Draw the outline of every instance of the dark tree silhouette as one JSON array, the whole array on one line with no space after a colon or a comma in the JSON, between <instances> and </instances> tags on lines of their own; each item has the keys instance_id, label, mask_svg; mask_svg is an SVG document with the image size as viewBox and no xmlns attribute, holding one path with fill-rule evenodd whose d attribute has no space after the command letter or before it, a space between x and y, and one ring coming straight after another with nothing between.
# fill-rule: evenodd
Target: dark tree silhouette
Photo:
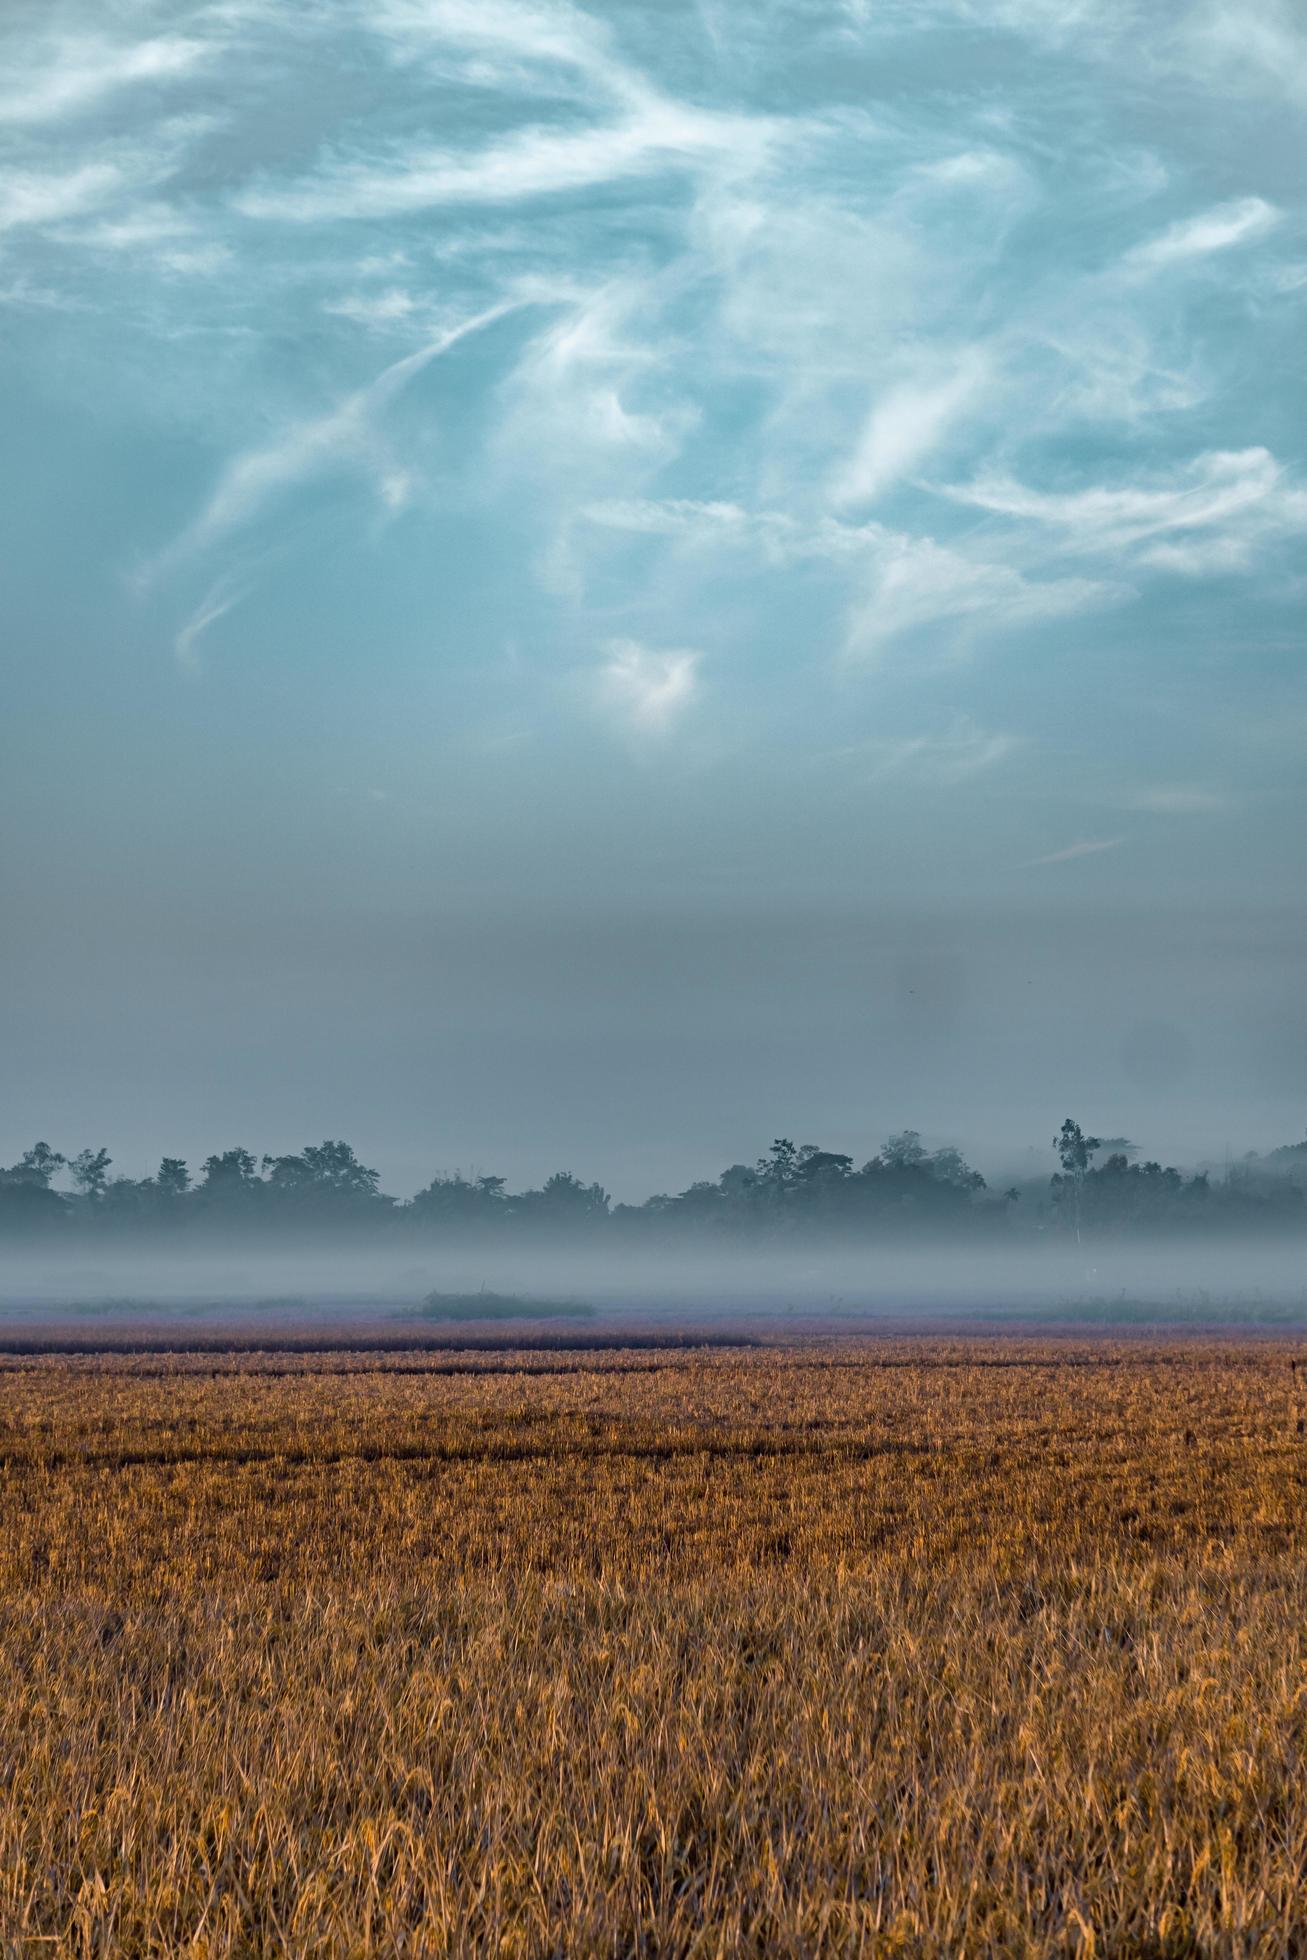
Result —
<instances>
[{"instance_id":1,"label":"dark tree silhouette","mask_svg":"<svg viewBox=\"0 0 1307 1960\"><path fill-rule=\"evenodd\" d=\"M550 1176L539 1190L526 1192L517 1203L523 1214L551 1228L581 1224L608 1216L610 1204L608 1193L597 1183L586 1184L572 1173L560 1171Z\"/></svg>"},{"instance_id":2,"label":"dark tree silhouette","mask_svg":"<svg viewBox=\"0 0 1307 1960\"><path fill-rule=\"evenodd\" d=\"M203 1188L211 1192L245 1188L257 1182L256 1161L252 1153L243 1148L237 1147L207 1158L203 1165Z\"/></svg>"},{"instance_id":3,"label":"dark tree silhouette","mask_svg":"<svg viewBox=\"0 0 1307 1960\"><path fill-rule=\"evenodd\" d=\"M917 1131L909 1129L890 1137L882 1148L880 1155L883 1163L892 1170L909 1170L917 1168L925 1161L927 1154Z\"/></svg>"},{"instance_id":4,"label":"dark tree silhouette","mask_svg":"<svg viewBox=\"0 0 1307 1960\"><path fill-rule=\"evenodd\" d=\"M181 1157L164 1157L152 1179L112 1176L108 1149L83 1150L70 1160L42 1140L0 1171L0 1232L125 1234L166 1231L171 1235L338 1231L484 1237L608 1237L649 1243L675 1236L737 1244L854 1242L879 1237L1006 1233L1011 1241L1046 1230L1049 1187L1032 1180L990 1198L983 1176L952 1145L929 1150L917 1131L905 1128L857 1169L852 1154L779 1136L753 1166L739 1162L674 1194L660 1193L641 1204L612 1204L603 1185L560 1170L537 1188L512 1193L501 1175L442 1173L405 1203L381 1192L379 1175L344 1140L332 1139L260 1158L241 1146L207 1156L195 1183ZM1153 1161L1131 1162L1132 1145L1110 1149L1068 1117L1053 1140L1061 1168L1051 1179L1052 1210L1073 1233L1121 1234L1300 1229L1307 1220L1307 1198L1299 1146L1249 1155L1214 1180ZM73 1192L53 1188L66 1172Z\"/></svg>"},{"instance_id":5,"label":"dark tree silhouette","mask_svg":"<svg viewBox=\"0 0 1307 1960\"><path fill-rule=\"evenodd\" d=\"M107 1150L102 1148L93 1152L89 1149L84 1149L70 1162L69 1169L73 1180L84 1197L93 1200L103 1200L108 1183L108 1170L112 1160Z\"/></svg>"},{"instance_id":6,"label":"dark tree silhouette","mask_svg":"<svg viewBox=\"0 0 1307 1960\"><path fill-rule=\"evenodd\" d=\"M62 1153L54 1151L46 1142L40 1141L24 1152L16 1164L2 1175L12 1185L27 1185L47 1190L53 1178L68 1162Z\"/></svg>"},{"instance_id":7,"label":"dark tree silhouette","mask_svg":"<svg viewBox=\"0 0 1307 1960\"><path fill-rule=\"evenodd\" d=\"M67 1201L51 1188L52 1180L67 1163L65 1156L42 1141L26 1150L15 1164L0 1171L0 1227L15 1232L42 1232L55 1229L64 1221L68 1208Z\"/></svg>"},{"instance_id":8,"label":"dark tree silhouette","mask_svg":"<svg viewBox=\"0 0 1307 1960\"><path fill-rule=\"evenodd\" d=\"M1069 1189L1071 1194L1076 1242L1081 1243L1081 1201L1083 1185L1093 1154L1102 1147L1100 1139L1086 1135L1079 1124L1068 1116L1053 1142L1063 1168L1062 1190ZM1060 1182L1055 1176L1054 1185Z\"/></svg>"},{"instance_id":9,"label":"dark tree silhouette","mask_svg":"<svg viewBox=\"0 0 1307 1960\"><path fill-rule=\"evenodd\" d=\"M791 1138L775 1138L769 1152L758 1160L756 1168L757 1182L774 1201L780 1202L798 1178L799 1151Z\"/></svg>"}]
</instances>

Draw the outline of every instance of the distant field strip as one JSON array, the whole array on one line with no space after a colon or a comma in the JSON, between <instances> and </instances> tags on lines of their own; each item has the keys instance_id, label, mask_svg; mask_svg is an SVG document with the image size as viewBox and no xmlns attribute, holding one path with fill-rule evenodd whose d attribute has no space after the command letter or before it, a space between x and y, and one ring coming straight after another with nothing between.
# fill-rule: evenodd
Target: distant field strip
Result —
<instances>
[{"instance_id":1,"label":"distant field strip","mask_svg":"<svg viewBox=\"0 0 1307 1960\"><path fill-rule=\"evenodd\" d=\"M1307 1346L1285 1342L987 1339L626 1350L12 1354L0 1357L0 1952L7 1954L795 1955L848 1953L1186 1956L1307 1954L1307 1437Z\"/></svg>"}]
</instances>

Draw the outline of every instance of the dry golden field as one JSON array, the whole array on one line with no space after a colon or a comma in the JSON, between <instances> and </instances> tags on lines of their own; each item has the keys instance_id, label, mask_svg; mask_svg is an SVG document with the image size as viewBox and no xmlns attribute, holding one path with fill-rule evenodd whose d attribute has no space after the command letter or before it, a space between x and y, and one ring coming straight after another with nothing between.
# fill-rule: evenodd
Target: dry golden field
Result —
<instances>
[{"instance_id":1,"label":"dry golden field","mask_svg":"<svg viewBox=\"0 0 1307 1960\"><path fill-rule=\"evenodd\" d=\"M1298 1431L1288 1344L1009 1339L658 1351L0 1356L0 1952L13 1955L890 1954L1305 1955L1307 1950L1307 1442Z\"/></svg>"}]
</instances>

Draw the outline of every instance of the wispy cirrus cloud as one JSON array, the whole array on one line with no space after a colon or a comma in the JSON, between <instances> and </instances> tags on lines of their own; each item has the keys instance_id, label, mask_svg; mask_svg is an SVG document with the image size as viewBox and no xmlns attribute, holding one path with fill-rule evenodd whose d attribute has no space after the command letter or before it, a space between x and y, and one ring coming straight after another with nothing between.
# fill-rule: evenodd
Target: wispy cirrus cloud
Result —
<instances>
[{"instance_id":1,"label":"wispy cirrus cloud","mask_svg":"<svg viewBox=\"0 0 1307 1960\"><path fill-rule=\"evenodd\" d=\"M419 309L419 303L412 294L400 288L391 287L376 293L355 293L324 302L323 310L371 329L389 331L405 326Z\"/></svg>"},{"instance_id":2,"label":"wispy cirrus cloud","mask_svg":"<svg viewBox=\"0 0 1307 1960\"><path fill-rule=\"evenodd\" d=\"M601 17L569 4L539 4L537 0L377 0L363 9L364 26L387 41L393 52L403 58L449 69L460 58L465 65L453 73L475 86L521 91L600 92L621 103L647 100L648 84L617 53L611 29Z\"/></svg>"},{"instance_id":3,"label":"wispy cirrus cloud","mask_svg":"<svg viewBox=\"0 0 1307 1960\"><path fill-rule=\"evenodd\" d=\"M8 49L9 85L0 89L0 126L23 127L59 121L99 108L108 97L127 89L162 86L189 76L213 51L212 44L186 35L163 34L135 42L115 43L93 32L31 42Z\"/></svg>"},{"instance_id":4,"label":"wispy cirrus cloud","mask_svg":"<svg viewBox=\"0 0 1307 1960\"><path fill-rule=\"evenodd\" d=\"M1039 490L1005 477L982 478L970 484L947 486L946 496L995 515L1058 532L1063 549L1075 555L1116 554L1132 550L1159 568L1197 573L1206 569L1227 570L1246 561L1256 541L1272 534L1307 529L1307 494L1268 450L1258 446L1247 450L1207 452L1165 475L1152 471L1141 481L1060 491Z\"/></svg>"},{"instance_id":5,"label":"wispy cirrus cloud","mask_svg":"<svg viewBox=\"0 0 1307 1960\"><path fill-rule=\"evenodd\" d=\"M1198 76L1227 90L1237 88L1294 103L1307 100L1307 34L1293 0L1183 0L1162 19L1135 0L902 0L845 0L844 15L869 34L914 24L938 26L951 19L983 32L1018 35L1054 50L1067 50L1112 74L1124 62L1134 83L1150 80L1160 86L1173 77L1189 83Z\"/></svg>"},{"instance_id":6,"label":"wispy cirrus cloud","mask_svg":"<svg viewBox=\"0 0 1307 1960\"><path fill-rule=\"evenodd\" d=\"M981 728L966 716L958 717L941 730L905 736L873 737L835 752L836 756L865 766L872 779L891 778L946 786L966 782L1008 761L1022 746L1022 738L1012 733Z\"/></svg>"},{"instance_id":7,"label":"wispy cirrus cloud","mask_svg":"<svg viewBox=\"0 0 1307 1960\"><path fill-rule=\"evenodd\" d=\"M66 170L0 169L0 233L24 227L37 227L76 217L102 207L123 191L130 180L127 171L112 161L82 163Z\"/></svg>"},{"instance_id":8,"label":"wispy cirrus cloud","mask_svg":"<svg viewBox=\"0 0 1307 1960\"><path fill-rule=\"evenodd\" d=\"M158 226L160 187L175 176L195 142L213 128L213 118L202 116L165 117L127 138L119 136L86 143L79 160L64 162L70 147L45 141L29 147L25 161L22 141L3 146L20 161L0 164L0 232L26 232L31 240L57 243L65 252L113 241L110 226Z\"/></svg>"},{"instance_id":9,"label":"wispy cirrus cloud","mask_svg":"<svg viewBox=\"0 0 1307 1960\"><path fill-rule=\"evenodd\" d=\"M597 694L600 705L623 726L640 734L663 735L679 720L694 698L702 655L696 650L651 648L631 639L618 639L607 645L598 673Z\"/></svg>"},{"instance_id":10,"label":"wispy cirrus cloud","mask_svg":"<svg viewBox=\"0 0 1307 1960\"><path fill-rule=\"evenodd\" d=\"M640 312L657 302L647 283L636 275L608 280L589 290L540 289L551 316L524 350L503 389L504 417L495 441L517 467L533 471L543 460L555 480L577 469L581 482L601 481L615 457L630 472L668 461L695 415L678 389L660 394L656 383L667 364L665 351L644 331Z\"/></svg>"},{"instance_id":11,"label":"wispy cirrus cloud","mask_svg":"<svg viewBox=\"0 0 1307 1960\"><path fill-rule=\"evenodd\" d=\"M371 383L350 393L320 416L294 424L269 443L239 455L227 465L202 512L153 567L154 575L185 557L211 546L258 515L273 498L313 476L341 467L361 470L372 478L384 502L394 509L408 497L409 480L384 441L379 424L383 412L424 369L461 342L514 310L518 302L503 302L460 324L386 367Z\"/></svg>"},{"instance_id":12,"label":"wispy cirrus cloud","mask_svg":"<svg viewBox=\"0 0 1307 1960\"><path fill-rule=\"evenodd\" d=\"M174 652L179 665L196 673L200 668L199 643L211 628L238 606L249 595L249 584L224 577L213 584L178 630L174 642Z\"/></svg>"},{"instance_id":13,"label":"wispy cirrus cloud","mask_svg":"<svg viewBox=\"0 0 1307 1960\"><path fill-rule=\"evenodd\" d=\"M1166 816L1203 816L1229 813L1232 808L1232 799L1226 792L1195 784L1157 783L1135 790L1122 799L1125 808Z\"/></svg>"},{"instance_id":14,"label":"wispy cirrus cloud","mask_svg":"<svg viewBox=\"0 0 1307 1960\"><path fill-rule=\"evenodd\" d=\"M787 128L788 119L737 105L706 105L660 87L620 52L612 26L596 13L555 0L383 0L365 11L364 23L398 59L473 90L496 91L516 108L507 130L490 141L435 145L408 137L387 149L333 150L297 182L252 182L238 190L234 207L246 219L301 227L402 219L424 212L513 207L563 200L606 186L637 186L654 176L700 177L705 173L746 174L758 166ZM534 104L541 94L562 99L572 113L543 120Z\"/></svg>"},{"instance_id":15,"label":"wispy cirrus cloud","mask_svg":"<svg viewBox=\"0 0 1307 1960\"><path fill-rule=\"evenodd\" d=\"M745 139L758 140L760 124L750 119L699 113L655 100L624 121L562 130L542 125L518 130L506 139L473 153L421 146L404 147L388 158L334 160L299 185L254 187L238 193L235 206L246 217L296 224L388 219L446 206L506 205L568 193L732 156Z\"/></svg>"},{"instance_id":16,"label":"wispy cirrus cloud","mask_svg":"<svg viewBox=\"0 0 1307 1960\"><path fill-rule=\"evenodd\" d=\"M1178 39L1181 56L1200 65L1227 90L1237 87L1250 90L1300 106L1307 103L1307 25L1293 0L1206 0L1183 15Z\"/></svg>"},{"instance_id":17,"label":"wispy cirrus cloud","mask_svg":"<svg viewBox=\"0 0 1307 1960\"><path fill-rule=\"evenodd\" d=\"M1165 621L1177 578L1218 573L1259 603L1288 586L1303 513L1303 434L1289 408L1270 419L1301 294L1301 214L1291 174L1226 130L1223 169L1207 170L1191 107L1242 16L1262 53L1230 61L1250 91L1267 60L1295 58L1300 24L1277 0L1191 1L1146 34L1139 0L879 0L868 6L661 8L529 0L192 0L169 15L61 0L58 32L22 32L0 110L4 301L72 319L101 308L121 332L96 378L111 394L130 377L142 426L193 427L227 459L154 572L202 566L240 534L269 529L328 476L366 485L387 509L411 499L414 457L441 411L412 381L439 350L446 322L496 319L503 295L536 309L519 333L488 336L459 368L458 435L440 465L504 592L551 646L597 645L632 620L651 645L753 644L837 688L948 685L951 660L1008 642L1055 647L1057 623L1115 609ZM905 775L969 767L959 736L957 753L903 750ZM295 78L297 115L270 121L267 91ZM908 725L951 728L947 697ZM215 71L229 127L211 119ZM1238 333L1221 296L1239 291Z\"/></svg>"},{"instance_id":18,"label":"wispy cirrus cloud","mask_svg":"<svg viewBox=\"0 0 1307 1960\"><path fill-rule=\"evenodd\" d=\"M971 628L973 636L988 637L1119 602L1130 590L1117 581L1066 575L1034 577L1003 559L941 543L930 537L888 533L874 541L864 593L852 608L847 633L847 653L854 659L870 662L881 659L897 638L929 628ZM951 634L948 650L957 651L961 642Z\"/></svg>"},{"instance_id":19,"label":"wispy cirrus cloud","mask_svg":"<svg viewBox=\"0 0 1307 1960\"><path fill-rule=\"evenodd\" d=\"M87 227L82 234L86 242L105 251L149 251L173 245L176 241L194 236L195 228L192 221L174 207L158 200L139 200L132 209L121 215L104 218Z\"/></svg>"},{"instance_id":20,"label":"wispy cirrus cloud","mask_svg":"<svg viewBox=\"0 0 1307 1960\"><path fill-rule=\"evenodd\" d=\"M898 638L934 627L951 628L949 650L958 651L958 630L967 629L971 640L1122 601L1130 590L1115 578L1090 578L1072 574L1032 575L976 544L961 545L871 522L855 525L827 517L806 521L782 512L751 512L732 504L637 500L589 506L590 521L613 529L679 538L692 554L716 548L756 554L777 566L821 559L839 567L848 595L843 652L855 662L879 662Z\"/></svg>"},{"instance_id":21,"label":"wispy cirrus cloud","mask_svg":"<svg viewBox=\"0 0 1307 1960\"><path fill-rule=\"evenodd\" d=\"M857 447L838 473L832 488L835 502L843 506L871 503L930 456L981 392L988 377L985 361L972 349L937 377L900 383L887 389L871 410Z\"/></svg>"},{"instance_id":22,"label":"wispy cirrus cloud","mask_svg":"<svg viewBox=\"0 0 1307 1960\"><path fill-rule=\"evenodd\" d=\"M1264 198L1254 196L1239 199L1175 221L1161 233L1129 249L1122 263L1130 270L1153 271L1205 258L1267 237L1281 221L1282 213Z\"/></svg>"},{"instance_id":23,"label":"wispy cirrus cloud","mask_svg":"<svg viewBox=\"0 0 1307 1960\"><path fill-rule=\"evenodd\" d=\"M1023 861L1016 869L1030 869L1054 866L1101 854L1119 848L1127 841L1123 835L1110 838L1082 840L1057 850Z\"/></svg>"}]
</instances>

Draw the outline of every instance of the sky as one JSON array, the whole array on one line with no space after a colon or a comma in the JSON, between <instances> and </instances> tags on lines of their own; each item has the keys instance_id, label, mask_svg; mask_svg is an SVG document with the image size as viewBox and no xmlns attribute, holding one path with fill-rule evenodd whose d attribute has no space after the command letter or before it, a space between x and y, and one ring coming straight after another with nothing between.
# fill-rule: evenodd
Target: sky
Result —
<instances>
[{"instance_id":1,"label":"sky","mask_svg":"<svg viewBox=\"0 0 1307 1960\"><path fill-rule=\"evenodd\" d=\"M457 1165L528 1182L566 1166L631 1198L710 1175L785 1134L864 1157L905 1124L999 1164L1042 1160L1064 1114L1184 1160L1299 1138L1307 1124L1307 676L1303 662L1307 561L1307 14L1283 0L621 0L592 9L540 0L6 0L0 52L0 1161L32 1142L107 1144L123 1172L236 1144L275 1151L342 1134L402 1193Z\"/></svg>"}]
</instances>

